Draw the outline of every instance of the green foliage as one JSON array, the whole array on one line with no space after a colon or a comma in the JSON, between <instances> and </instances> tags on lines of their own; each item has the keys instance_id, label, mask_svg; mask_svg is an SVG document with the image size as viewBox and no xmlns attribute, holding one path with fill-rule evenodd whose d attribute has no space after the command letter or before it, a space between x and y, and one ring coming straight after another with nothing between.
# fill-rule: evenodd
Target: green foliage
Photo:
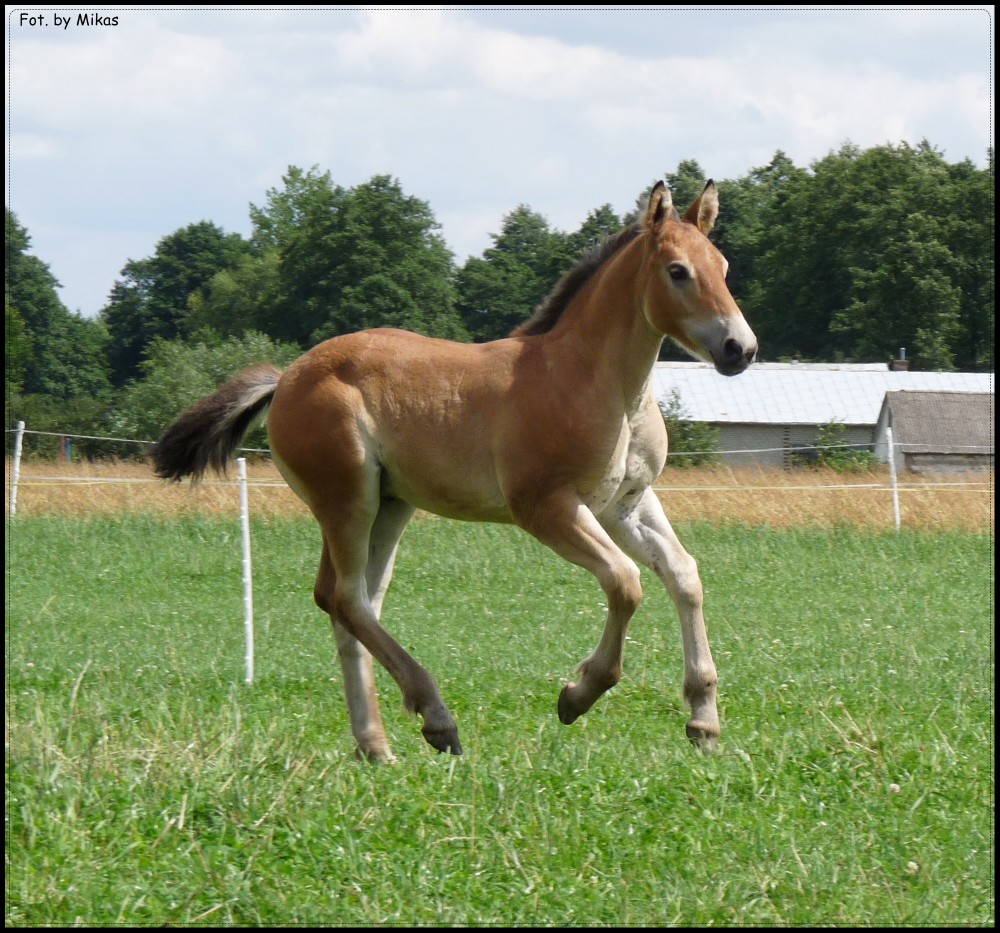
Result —
<instances>
[{"instance_id":1,"label":"green foliage","mask_svg":"<svg viewBox=\"0 0 1000 933\"><path fill-rule=\"evenodd\" d=\"M915 147L883 145L864 151L850 144L814 163L811 172L781 171L779 184L758 208L754 235L738 237L750 254L737 260L752 270L743 306L768 358L797 354L801 359L876 361L893 359L899 347L906 347L917 369L973 369L992 364L992 173L979 171L967 162L952 167L925 141Z\"/></svg>"},{"instance_id":2,"label":"green foliage","mask_svg":"<svg viewBox=\"0 0 1000 933\"><path fill-rule=\"evenodd\" d=\"M871 451L848 444L846 436L846 426L837 420L820 427L815 446L815 456L805 460L791 458L793 463L815 467L827 467L838 472L861 472L870 470L878 465L878 460Z\"/></svg>"},{"instance_id":3,"label":"green foliage","mask_svg":"<svg viewBox=\"0 0 1000 933\"><path fill-rule=\"evenodd\" d=\"M673 203L675 208L682 216L688 208L701 194L707 182L706 176L699 163L695 159L681 160L675 173L666 173L665 180L671 189Z\"/></svg>"},{"instance_id":4,"label":"green foliage","mask_svg":"<svg viewBox=\"0 0 1000 933\"><path fill-rule=\"evenodd\" d=\"M469 338L456 312L451 256L438 232L439 226L426 202L404 194L398 180L380 175L350 190L334 185L329 174L291 168L284 179L284 190L271 189L265 207L251 207L257 260L269 266L257 277L243 273L251 284L262 279L266 284L256 317L261 329L277 338L307 346L337 335L380 326L398 327L432 336L461 340ZM208 303L220 300L214 287Z\"/></svg>"},{"instance_id":5,"label":"green foliage","mask_svg":"<svg viewBox=\"0 0 1000 933\"><path fill-rule=\"evenodd\" d=\"M264 335L251 332L240 337L221 340L210 333L198 335L194 342L156 340L150 345L140 378L132 381L121 393L110 417L109 429L115 437L139 440L156 440L186 407L215 391L218 386L242 369L259 362L270 362L280 367L286 366L301 354L297 346L279 343ZM258 427L248 435L244 445L250 447L266 447L266 436L263 428ZM130 444L117 451L122 456L144 455L145 451Z\"/></svg>"},{"instance_id":6,"label":"green foliage","mask_svg":"<svg viewBox=\"0 0 1000 933\"><path fill-rule=\"evenodd\" d=\"M598 641L605 614L595 580L512 528L418 519L406 530L384 616L388 628L436 677L461 729L466 752L461 759L433 753L400 707L398 688L380 668L375 674L399 766L375 769L354 760L330 624L310 600L320 538L312 520L253 521L256 679L244 685L239 526L233 518L157 520L135 515L89 520L18 518L9 524L6 637L5 914L8 926L343 926L916 927L993 925L993 536L686 526L676 530L701 567L712 648L719 671L723 733L719 755L698 755L685 740L677 612L651 574L626 647L624 679L571 728L559 724L555 708L559 687Z\"/></svg>"},{"instance_id":7,"label":"green foliage","mask_svg":"<svg viewBox=\"0 0 1000 933\"><path fill-rule=\"evenodd\" d=\"M394 326L449 339L486 341L505 336L532 313L578 256L627 223L606 204L592 211L577 231L561 232L524 204L507 214L489 249L456 268L428 203L407 195L391 176L377 176L350 190L334 183L329 173L292 167L260 206L250 205L251 235L247 241L204 220L162 237L152 256L126 262L100 317L93 321L67 311L57 293L58 283L46 264L30 253L30 237L8 208L5 220L5 414L9 422L30 414L31 428L99 435L108 431L107 412L115 400L113 423L139 425L143 420L132 407L151 347L158 341L210 344L265 334L274 341L303 348L330 336L375 326ZM804 169L779 150L769 162L734 180L717 180L722 210L712 237L730 262L729 285L760 341L762 360L889 361L904 346L915 369L992 371L994 363L994 205L992 148L984 171L967 161L951 164L927 142L860 148L848 143ZM690 158L666 175L682 212L705 186L705 172ZM701 448L712 438L686 437L691 427L681 419L671 427L672 450ZM665 341L663 358L687 358ZM129 399L113 397L128 385Z\"/></svg>"},{"instance_id":8,"label":"green foliage","mask_svg":"<svg viewBox=\"0 0 1000 933\"><path fill-rule=\"evenodd\" d=\"M5 316L14 328L13 356L6 362L15 378L5 382L17 384L23 392L48 396L63 401L78 397L105 397L109 389L106 356L107 333L99 323L68 312L56 292L58 283L46 264L28 252L31 239L11 211L5 210L5 310Z\"/></svg>"},{"instance_id":9,"label":"green foliage","mask_svg":"<svg viewBox=\"0 0 1000 933\"><path fill-rule=\"evenodd\" d=\"M667 401L660 401L659 406L667 429L669 448L669 462L671 467L689 467L717 463L721 434L720 430L705 423L692 421L682 402L679 390L673 388Z\"/></svg>"},{"instance_id":10,"label":"green foliage","mask_svg":"<svg viewBox=\"0 0 1000 933\"><path fill-rule=\"evenodd\" d=\"M109 355L115 386L121 386L138 373L148 347L155 339L172 340L189 334L185 325L190 300L208 286L217 273L234 265L247 250L247 245L238 234L227 234L212 222L201 221L178 230L160 240L153 255L147 259L127 261L121 272L123 278L114 284L108 306L100 313L111 336Z\"/></svg>"},{"instance_id":11,"label":"green foliage","mask_svg":"<svg viewBox=\"0 0 1000 933\"><path fill-rule=\"evenodd\" d=\"M274 309L277 303L280 284L280 250L274 246L265 246L250 254L240 257L233 266L217 273L205 288L189 297L185 322L187 331L211 330L221 337L238 337L250 331L265 333L274 328Z\"/></svg>"},{"instance_id":12,"label":"green foliage","mask_svg":"<svg viewBox=\"0 0 1000 933\"><path fill-rule=\"evenodd\" d=\"M503 338L529 317L581 255L599 245L605 237L621 230L623 222L607 204L589 213L579 230L569 234L551 228L546 218L523 204L504 217L500 234L491 234L493 245L485 250L482 257L470 257L458 272L457 281L459 312L470 334L479 342Z\"/></svg>"},{"instance_id":13,"label":"green foliage","mask_svg":"<svg viewBox=\"0 0 1000 933\"><path fill-rule=\"evenodd\" d=\"M57 282L45 264L29 252L30 237L8 208L5 217L5 421L10 425L22 419L31 430L64 433L91 433L102 417L111 396L107 367L107 333L100 323L68 312L57 295ZM25 456L56 452L58 439L27 436L23 448Z\"/></svg>"},{"instance_id":14,"label":"green foliage","mask_svg":"<svg viewBox=\"0 0 1000 933\"><path fill-rule=\"evenodd\" d=\"M552 230L544 217L522 204L504 217L500 234L491 234L493 245L485 250L482 258L470 257L458 273L459 311L468 331L480 342L506 337L514 327L526 320L551 289L570 263L565 236Z\"/></svg>"},{"instance_id":15,"label":"green foliage","mask_svg":"<svg viewBox=\"0 0 1000 933\"><path fill-rule=\"evenodd\" d=\"M26 330L23 320L15 308L11 305L9 296L5 294L5 400L21 392L24 382L24 378L31 361L32 341Z\"/></svg>"}]
</instances>

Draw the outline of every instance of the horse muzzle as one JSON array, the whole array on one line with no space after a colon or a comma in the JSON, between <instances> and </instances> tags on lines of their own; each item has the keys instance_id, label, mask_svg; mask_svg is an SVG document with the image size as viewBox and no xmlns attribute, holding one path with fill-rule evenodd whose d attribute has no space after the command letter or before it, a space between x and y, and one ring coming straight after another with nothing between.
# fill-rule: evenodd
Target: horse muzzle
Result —
<instances>
[{"instance_id":1,"label":"horse muzzle","mask_svg":"<svg viewBox=\"0 0 1000 933\"><path fill-rule=\"evenodd\" d=\"M723 343L718 352L711 352L712 359L717 371L722 375L733 376L743 372L755 361L757 353L757 344L755 340L748 343L744 343L734 337L728 337Z\"/></svg>"}]
</instances>

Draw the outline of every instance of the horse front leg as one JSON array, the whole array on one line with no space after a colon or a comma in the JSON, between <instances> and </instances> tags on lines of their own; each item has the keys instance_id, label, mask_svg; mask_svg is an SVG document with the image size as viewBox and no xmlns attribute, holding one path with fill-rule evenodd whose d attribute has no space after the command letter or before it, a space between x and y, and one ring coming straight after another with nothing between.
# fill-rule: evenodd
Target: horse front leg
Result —
<instances>
[{"instance_id":1,"label":"horse front leg","mask_svg":"<svg viewBox=\"0 0 1000 933\"><path fill-rule=\"evenodd\" d=\"M679 613L684 659L683 695L691 710L691 717L686 726L686 733L694 744L707 752L715 748L721 731L717 707L717 673L709 645L703 612L703 590L696 562L682 546L665 515L661 504L651 488L647 488L632 510L621 516L613 510L601 520L612 537L626 553L655 573L665 586Z\"/></svg>"},{"instance_id":2,"label":"horse front leg","mask_svg":"<svg viewBox=\"0 0 1000 933\"><path fill-rule=\"evenodd\" d=\"M596 576L607 598L608 614L603 632L595 651L578 666L579 680L565 685L558 698L558 713L561 723L570 724L589 710L600 696L620 681L623 673L623 651L628 625L642 599L639 571L635 563L617 547L589 509L572 494L555 495L533 507L528 516L522 515L519 523L535 537L565 559L588 570Z\"/></svg>"}]
</instances>

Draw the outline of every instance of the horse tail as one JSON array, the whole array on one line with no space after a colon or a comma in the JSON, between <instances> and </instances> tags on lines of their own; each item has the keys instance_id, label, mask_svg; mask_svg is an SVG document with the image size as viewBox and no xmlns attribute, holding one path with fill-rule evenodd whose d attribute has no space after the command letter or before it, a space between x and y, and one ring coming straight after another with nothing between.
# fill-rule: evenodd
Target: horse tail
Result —
<instances>
[{"instance_id":1,"label":"horse tail","mask_svg":"<svg viewBox=\"0 0 1000 933\"><path fill-rule=\"evenodd\" d=\"M193 482L199 482L209 467L221 474L226 472L227 462L255 420L263 415L270 406L282 371L270 364L260 364L241 372L220 387L214 394L199 401L182 413L150 450L156 476L174 481L190 476Z\"/></svg>"}]
</instances>

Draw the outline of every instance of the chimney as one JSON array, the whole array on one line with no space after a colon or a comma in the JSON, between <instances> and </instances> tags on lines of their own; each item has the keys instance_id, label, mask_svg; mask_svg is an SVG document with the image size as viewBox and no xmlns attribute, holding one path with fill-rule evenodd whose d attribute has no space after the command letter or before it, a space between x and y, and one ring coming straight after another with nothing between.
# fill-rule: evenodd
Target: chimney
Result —
<instances>
[{"instance_id":1,"label":"chimney","mask_svg":"<svg viewBox=\"0 0 1000 933\"><path fill-rule=\"evenodd\" d=\"M891 361L889 367L890 371L899 372L903 372L908 371L909 363L906 359L906 353L905 348L900 347L899 350L899 358Z\"/></svg>"}]
</instances>

